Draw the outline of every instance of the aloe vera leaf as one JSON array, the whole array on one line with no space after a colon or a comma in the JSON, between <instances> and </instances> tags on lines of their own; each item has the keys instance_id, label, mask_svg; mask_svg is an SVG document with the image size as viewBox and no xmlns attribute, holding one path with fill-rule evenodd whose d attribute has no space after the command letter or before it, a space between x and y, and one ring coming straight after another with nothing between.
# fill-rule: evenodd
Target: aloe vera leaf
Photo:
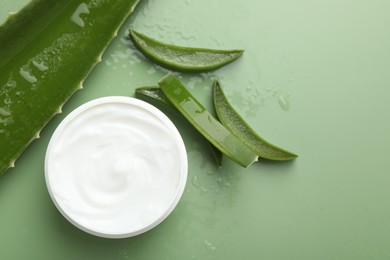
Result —
<instances>
[{"instance_id":1,"label":"aloe vera leaf","mask_svg":"<svg viewBox=\"0 0 390 260\"><path fill-rule=\"evenodd\" d=\"M177 111L177 110L163 92L160 87L153 86L150 86L146 87L140 87L135 90L135 94L152 99L172 108ZM214 159L218 166L222 166L222 154L214 145L209 142L208 141L208 145L211 153Z\"/></svg>"},{"instance_id":2,"label":"aloe vera leaf","mask_svg":"<svg viewBox=\"0 0 390 260\"><path fill-rule=\"evenodd\" d=\"M164 93L171 102L194 127L212 144L228 157L243 167L248 167L258 159L258 156L247 146L243 143L208 112L200 102L194 98L191 94L171 72L158 82L160 87Z\"/></svg>"},{"instance_id":3,"label":"aloe vera leaf","mask_svg":"<svg viewBox=\"0 0 390 260\"><path fill-rule=\"evenodd\" d=\"M102 53L116 35L119 28L129 14L133 11L139 0L73 0L65 1L43 0L34 0L7 20L0 28L0 176L10 167L13 167L16 159L32 140L39 137L40 131L53 116L61 111L61 107L74 92L81 88L84 80L101 58Z\"/></svg>"},{"instance_id":4,"label":"aloe vera leaf","mask_svg":"<svg viewBox=\"0 0 390 260\"><path fill-rule=\"evenodd\" d=\"M214 81L213 90L214 88L214 105L219 119L225 127L231 131L235 135L244 143L254 151L256 152L259 157L272 160L290 160L295 159L297 155L287 151L272 144L268 142L258 135L244 120L231 105L228 101L219 84L218 81Z\"/></svg>"},{"instance_id":5,"label":"aloe vera leaf","mask_svg":"<svg viewBox=\"0 0 390 260\"><path fill-rule=\"evenodd\" d=\"M241 57L244 51L242 50L221 50L202 48L195 48L172 45L153 39L133 30L129 30L129 35L138 49L147 57L162 66L176 71L191 72L205 72L215 70L224 66L232 62Z\"/></svg>"}]
</instances>

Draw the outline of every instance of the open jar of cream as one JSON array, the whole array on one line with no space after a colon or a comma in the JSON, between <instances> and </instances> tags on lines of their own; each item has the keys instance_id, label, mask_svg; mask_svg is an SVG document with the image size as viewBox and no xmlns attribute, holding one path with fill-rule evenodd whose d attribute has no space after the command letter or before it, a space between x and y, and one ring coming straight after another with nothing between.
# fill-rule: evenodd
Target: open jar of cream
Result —
<instances>
[{"instance_id":1,"label":"open jar of cream","mask_svg":"<svg viewBox=\"0 0 390 260\"><path fill-rule=\"evenodd\" d=\"M68 115L55 130L48 147L45 160L45 177L48 190L53 202L66 219L79 228L91 234L108 238L121 238L134 236L150 230L161 222L173 211L183 192L186 183L188 167L186 151L183 141L177 129L167 116L153 106L143 101L128 97L111 96L97 99L80 106Z\"/></svg>"}]
</instances>

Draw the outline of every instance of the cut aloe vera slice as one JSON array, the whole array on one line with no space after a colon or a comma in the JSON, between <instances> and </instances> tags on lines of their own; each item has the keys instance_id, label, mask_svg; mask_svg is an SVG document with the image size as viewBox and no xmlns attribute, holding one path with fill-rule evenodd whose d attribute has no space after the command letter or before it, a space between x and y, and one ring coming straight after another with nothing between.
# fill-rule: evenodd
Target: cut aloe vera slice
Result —
<instances>
[{"instance_id":1,"label":"cut aloe vera slice","mask_svg":"<svg viewBox=\"0 0 390 260\"><path fill-rule=\"evenodd\" d=\"M134 9L139 0L72 0L66 1L34 0L18 12L10 16L8 20L0 27L0 176L10 167L13 167L16 159L34 138L39 137L39 133L43 127L55 114L60 112L62 106L73 93L82 87L82 83L93 68L101 59L101 55L111 41L115 37L120 26Z\"/></svg>"},{"instance_id":2,"label":"cut aloe vera slice","mask_svg":"<svg viewBox=\"0 0 390 260\"><path fill-rule=\"evenodd\" d=\"M295 159L297 155L271 144L258 135L244 120L229 103L218 82L219 81L215 81L213 86L214 90L214 105L219 119L225 127L231 131L240 140L257 153L260 157L272 160L290 160Z\"/></svg>"},{"instance_id":3,"label":"cut aloe vera slice","mask_svg":"<svg viewBox=\"0 0 390 260\"><path fill-rule=\"evenodd\" d=\"M170 101L183 115L206 139L224 154L243 167L249 167L253 162L257 161L258 157L253 151L228 130L205 109L191 94L171 72L160 81L159 82L159 86Z\"/></svg>"},{"instance_id":4,"label":"cut aloe vera slice","mask_svg":"<svg viewBox=\"0 0 390 260\"><path fill-rule=\"evenodd\" d=\"M244 51L242 50L222 50L202 48L195 48L172 45L158 41L133 30L129 30L129 34L135 45L144 55L162 66L176 71L193 72L202 72L211 71L222 67L232 62L241 57Z\"/></svg>"}]
</instances>

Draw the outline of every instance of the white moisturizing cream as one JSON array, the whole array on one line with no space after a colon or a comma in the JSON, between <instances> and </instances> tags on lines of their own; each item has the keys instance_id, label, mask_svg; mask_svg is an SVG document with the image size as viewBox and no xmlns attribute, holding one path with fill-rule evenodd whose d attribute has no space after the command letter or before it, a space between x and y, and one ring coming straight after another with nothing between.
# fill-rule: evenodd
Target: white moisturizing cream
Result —
<instances>
[{"instance_id":1,"label":"white moisturizing cream","mask_svg":"<svg viewBox=\"0 0 390 260\"><path fill-rule=\"evenodd\" d=\"M177 204L183 192L187 177L187 157L185 147L181 137L173 123L160 111L151 105L138 99L126 97L106 97L91 101L81 106L68 115L57 128L50 141L45 158L45 176L49 193L57 208L69 221L79 228L94 235L111 238L120 238L133 236L147 231L156 226L168 216Z\"/></svg>"}]
</instances>

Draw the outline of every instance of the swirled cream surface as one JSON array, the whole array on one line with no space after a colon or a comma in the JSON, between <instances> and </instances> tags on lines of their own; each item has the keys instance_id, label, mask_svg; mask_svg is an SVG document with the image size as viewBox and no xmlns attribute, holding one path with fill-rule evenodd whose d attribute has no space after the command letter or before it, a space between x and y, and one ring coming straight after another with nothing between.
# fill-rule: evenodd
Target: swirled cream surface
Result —
<instances>
[{"instance_id":1,"label":"swirled cream surface","mask_svg":"<svg viewBox=\"0 0 390 260\"><path fill-rule=\"evenodd\" d=\"M76 226L89 233L100 236L113 238L128 237L142 233L154 227L169 215L178 202L183 192L187 176L187 158L185 148L180 135L170 120L160 111L147 103L137 99L125 97L106 97L89 102L78 108L66 117L56 130L50 142L46 155L45 169L46 181L49 192L56 206L65 217Z\"/></svg>"}]
</instances>

